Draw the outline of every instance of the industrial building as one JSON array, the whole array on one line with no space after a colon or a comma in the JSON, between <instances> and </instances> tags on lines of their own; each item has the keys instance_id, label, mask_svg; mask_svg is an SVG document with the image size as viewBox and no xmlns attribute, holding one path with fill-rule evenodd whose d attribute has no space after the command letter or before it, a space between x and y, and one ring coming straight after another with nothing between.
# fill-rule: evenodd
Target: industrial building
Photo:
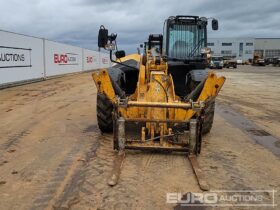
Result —
<instances>
[{"instance_id":1,"label":"industrial building","mask_svg":"<svg viewBox=\"0 0 280 210\"><path fill-rule=\"evenodd\" d=\"M208 41L208 47L211 48L212 54L215 55L235 58L235 59L244 61L252 58L253 56L254 51L255 39L253 38L209 38Z\"/></svg>"},{"instance_id":2,"label":"industrial building","mask_svg":"<svg viewBox=\"0 0 280 210\"><path fill-rule=\"evenodd\" d=\"M239 60L246 61L253 58L254 53L257 53L265 58L275 57L276 56L280 56L280 38L246 38L208 38L208 47L210 48L213 55L229 57Z\"/></svg>"},{"instance_id":3,"label":"industrial building","mask_svg":"<svg viewBox=\"0 0 280 210\"><path fill-rule=\"evenodd\" d=\"M280 38L256 38L255 41L255 52L264 57L265 58L280 57Z\"/></svg>"}]
</instances>

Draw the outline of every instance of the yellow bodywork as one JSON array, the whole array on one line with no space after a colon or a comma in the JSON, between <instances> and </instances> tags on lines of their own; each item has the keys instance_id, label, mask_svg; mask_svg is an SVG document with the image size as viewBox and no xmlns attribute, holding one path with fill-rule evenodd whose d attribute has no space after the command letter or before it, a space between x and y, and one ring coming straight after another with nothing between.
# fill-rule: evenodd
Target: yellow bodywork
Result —
<instances>
[{"instance_id":1,"label":"yellow bodywork","mask_svg":"<svg viewBox=\"0 0 280 210\"><path fill-rule=\"evenodd\" d=\"M105 94L112 103L115 104L118 114L123 117L126 121L141 122L145 122L146 126L142 128L141 139L144 142L148 135L152 140L157 134L161 136L160 141L160 147L178 147L177 145L173 145L163 140L163 135L168 135L172 133L172 129L168 127L168 122L188 122L196 113L200 112L206 102L212 98L216 97L225 81L225 77L218 77L213 71L209 72L203 88L197 101L194 102L181 100L175 93L172 76L168 72L168 66L166 61L159 57L153 56L149 53L148 53L146 58L137 54L133 54L120 59L122 62L126 60L132 59L137 61L139 65L139 75L137 87L134 94L133 94L128 97L126 106L119 105L119 101L115 94L107 69L102 69L98 72L94 72L92 75L94 81L99 92ZM147 142L146 146L152 144ZM142 62L144 58L146 61Z\"/></svg>"}]
</instances>

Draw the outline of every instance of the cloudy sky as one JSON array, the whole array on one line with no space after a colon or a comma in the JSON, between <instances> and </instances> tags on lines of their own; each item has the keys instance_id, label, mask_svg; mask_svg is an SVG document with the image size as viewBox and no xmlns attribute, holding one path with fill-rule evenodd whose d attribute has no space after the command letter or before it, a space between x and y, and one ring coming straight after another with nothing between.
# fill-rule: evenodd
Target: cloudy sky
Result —
<instances>
[{"instance_id":1,"label":"cloudy sky","mask_svg":"<svg viewBox=\"0 0 280 210\"><path fill-rule=\"evenodd\" d=\"M215 32L209 31L209 37L280 37L280 29L279 25L280 15L280 0L10 0L1 2L0 12L1 16L0 23L0 29L41 37L91 49L97 49L97 35L99 27L102 23L108 29L110 33L114 32L118 34L118 42L119 48L124 49L130 52L136 51L136 47L145 41L150 33L162 33L163 22L168 17L174 15L196 15L210 17L214 17L219 20L220 30Z\"/></svg>"}]
</instances>

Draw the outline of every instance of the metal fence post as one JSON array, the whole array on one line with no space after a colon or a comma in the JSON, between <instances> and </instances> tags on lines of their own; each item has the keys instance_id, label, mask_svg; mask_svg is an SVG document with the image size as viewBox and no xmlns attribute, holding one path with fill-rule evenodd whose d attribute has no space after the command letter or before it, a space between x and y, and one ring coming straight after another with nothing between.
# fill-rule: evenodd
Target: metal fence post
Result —
<instances>
[{"instance_id":1,"label":"metal fence post","mask_svg":"<svg viewBox=\"0 0 280 210\"><path fill-rule=\"evenodd\" d=\"M46 75L47 77L46 72L46 51L45 46L46 46L45 42L45 38L43 38L43 61L44 75L44 80L46 80Z\"/></svg>"}]
</instances>

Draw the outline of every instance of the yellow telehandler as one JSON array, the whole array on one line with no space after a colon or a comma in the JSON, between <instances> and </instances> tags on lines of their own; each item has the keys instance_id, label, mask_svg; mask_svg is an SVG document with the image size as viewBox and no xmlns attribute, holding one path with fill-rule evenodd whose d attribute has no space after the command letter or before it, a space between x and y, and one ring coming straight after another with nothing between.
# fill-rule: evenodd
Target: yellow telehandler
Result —
<instances>
[{"instance_id":1,"label":"yellow telehandler","mask_svg":"<svg viewBox=\"0 0 280 210\"><path fill-rule=\"evenodd\" d=\"M208 18L193 16L172 16L165 21L163 35L154 33L150 35L143 54L133 54L126 56L124 51L115 51L116 60L113 59L113 51L117 49L116 34L108 35L108 30L103 26L99 27L98 46L109 50L111 60L115 65L107 69L102 69L91 74L98 90L97 99L97 116L99 128L103 132L113 132L113 141L114 149L118 151L110 179L107 183L112 186L117 184L126 149L173 151L183 152L187 154L195 173L201 189L208 191L209 187L195 157L201 152L202 134L210 132L213 122L215 103L215 98L225 82L225 77L219 77L213 72L206 69L210 51L207 47L207 30ZM218 30L218 23L217 19L212 19L212 30Z\"/></svg>"},{"instance_id":2,"label":"yellow telehandler","mask_svg":"<svg viewBox=\"0 0 280 210\"><path fill-rule=\"evenodd\" d=\"M252 65L255 66L265 66L266 64L265 63L265 59L262 57L264 56L262 56L258 53L254 53L253 58L253 60Z\"/></svg>"}]
</instances>

